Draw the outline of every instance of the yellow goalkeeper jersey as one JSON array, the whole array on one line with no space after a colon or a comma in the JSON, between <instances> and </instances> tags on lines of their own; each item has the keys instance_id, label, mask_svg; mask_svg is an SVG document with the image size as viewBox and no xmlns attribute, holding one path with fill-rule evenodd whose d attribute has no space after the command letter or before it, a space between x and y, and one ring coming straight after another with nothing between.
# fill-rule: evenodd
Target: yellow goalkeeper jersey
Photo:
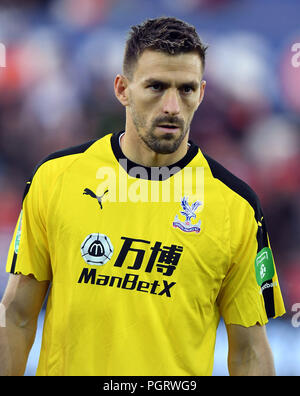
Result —
<instances>
[{"instance_id":1,"label":"yellow goalkeeper jersey","mask_svg":"<svg viewBox=\"0 0 300 396\"><path fill-rule=\"evenodd\" d=\"M285 311L267 233L265 220L258 198L250 187L204 153L190 141L187 153L179 162L168 167L142 167L125 158L119 144L120 132L88 143L51 154L38 165L25 190L22 209L8 254L7 271L12 273L33 274L37 280L51 280L47 303L37 375L92 375L103 376L212 375L216 332L221 316L227 324L237 324L248 327L257 323L266 324L268 318L282 315Z\"/></svg>"}]
</instances>

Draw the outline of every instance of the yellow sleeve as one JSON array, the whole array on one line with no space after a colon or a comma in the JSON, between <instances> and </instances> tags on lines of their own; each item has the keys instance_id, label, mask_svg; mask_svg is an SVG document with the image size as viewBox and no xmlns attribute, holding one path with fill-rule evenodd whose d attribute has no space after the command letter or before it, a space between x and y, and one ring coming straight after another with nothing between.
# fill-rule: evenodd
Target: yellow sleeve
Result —
<instances>
[{"instance_id":1,"label":"yellow sleeve","mask_svg":"<svg viewBox=\"0 0 300 396\"><path fill-rule=\"evenodd\" d=\"M226 324L238 324L247 327L254 325L258 322L262 325L268 322L268 318L280 316L284 314L285 310L269 240L264 217L259 202L254 209L247 201L242 201L239 197L232 204L230 217L231 225L231 262L227 273L224 280L218 297L218 301L220 312Z\"/></svg>"},{"instance_id":2,"label":"yellow sleeve","mask_svg":"<svg viewBox=\"0 0 300 396\"><path fill-rule=\"evenodd\" d=\"M46 187L46 176L42 174L40 167L32 179L27 183L22 204L22 208L9 249L6 267L6 271L15 274L21 273L25 275L33 274L37 280L51 280L52 274L47 240L46 223L46 210L45 203L47 194Z\"/></svg>"}]
</instances>

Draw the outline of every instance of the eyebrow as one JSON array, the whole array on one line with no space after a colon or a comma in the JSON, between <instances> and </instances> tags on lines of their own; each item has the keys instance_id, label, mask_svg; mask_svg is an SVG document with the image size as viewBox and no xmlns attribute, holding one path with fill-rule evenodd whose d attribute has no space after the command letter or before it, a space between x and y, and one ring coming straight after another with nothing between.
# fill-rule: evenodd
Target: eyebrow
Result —
<instances>
[{"instance_id":1,"label":"eyebrow","mask_svg":"<svg viewBox=\"0 0 300 396\"><path fill-rule=\"evenodd\" d=\"M153 78L148 78L142 83L147 86L150 85L160 84L165 87L169 87L171 84L165 81ZM188 86L195 90L199 87L200 84L196 81L192 80L193 81L187 81L180 84L177 86L180 88L187 86Z\"/></svg>"}]
</instances>

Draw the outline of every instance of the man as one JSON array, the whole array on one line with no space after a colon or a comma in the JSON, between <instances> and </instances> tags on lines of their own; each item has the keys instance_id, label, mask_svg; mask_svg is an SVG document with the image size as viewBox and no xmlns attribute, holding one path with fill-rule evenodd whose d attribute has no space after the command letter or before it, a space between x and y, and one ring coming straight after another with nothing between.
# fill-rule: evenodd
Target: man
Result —
<instances>
[{"instance_id":1,"label":"man","mask_svg":"<svg viewBox=\"0 0 300 396\"><path fill-rule=\"evenodd\" d=\"M221 315L226 323L229 344L228 365L230 375L274 375L274 365L264 326L270 317L277 317L285 312L268 238L265 221L258 199L250 187L203 153L189 138L190 125L194 114L203 99L205 87L203 76L206 49L192 26L174 18L156 18L133 28L126 44L123 74L115 78L115 94L126 110L125 132L108 135L101 139L52 154L39 164L25 191L22 210L8 255L7 269L11 274L2 302L1 353L0 372L4 375L24 374L27 357L34 339L38 314L50 284L38 370L37 375L212 375L216 331Z\"/></svg>"}]
</instances>

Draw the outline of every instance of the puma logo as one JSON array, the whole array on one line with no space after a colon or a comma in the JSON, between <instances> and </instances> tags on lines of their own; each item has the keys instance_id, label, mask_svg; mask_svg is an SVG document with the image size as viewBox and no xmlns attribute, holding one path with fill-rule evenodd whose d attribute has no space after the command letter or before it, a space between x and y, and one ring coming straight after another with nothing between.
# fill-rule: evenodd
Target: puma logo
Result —
<instances>
[{"instance_id":1,"label":"puma logo","mask_svg":"<svg viewBox=\"0 0 300 396\"><path fill-rule=\"evenodd\" d=\"M88 195L92 197L93 198L97 199L98 202L100 206L100 209L103 209L102 203L102 199L105 194L108 193L108 189L104 191L104 193L100 196L98 196L92 191L88 188L85 188L83 193L84 195Z\"/></svg>"}]
</instances>

